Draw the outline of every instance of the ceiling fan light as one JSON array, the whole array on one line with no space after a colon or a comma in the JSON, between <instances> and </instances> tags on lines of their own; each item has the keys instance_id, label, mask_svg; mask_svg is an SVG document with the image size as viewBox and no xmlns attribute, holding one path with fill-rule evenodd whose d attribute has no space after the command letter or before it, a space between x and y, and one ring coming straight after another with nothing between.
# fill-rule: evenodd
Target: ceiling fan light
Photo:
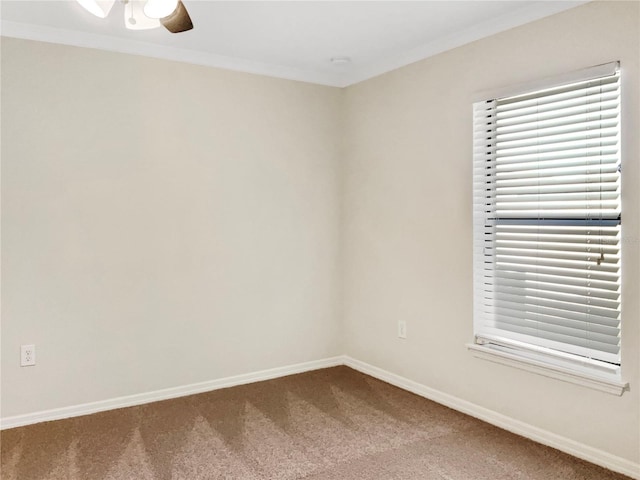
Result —
<instances>
[{"instance_id":1,"label":"ceiling fan light","mask_svg":"<svg viewBox=\"0 0 640 480\"><path fill-rule=\"evenodd\" d=\"M160 21L156 19L152 19L146 16L143 11L143 5L141 1L137 0L130 0L125 4L124 13L124 22L127 29L132 30L146 30L160 27L161 25Z\"/></svg>"},{"instance_id":2,"label":"ceiling fan light","mask_svg":"<svg viewBox=\"0 0 640 480\"><path fill-rule=\"evenodd\" d=\"M168 16L175 11L178 4L178 0L147 0L147 1L144 7L144 12L147 17L155 19L160 19Z\"/></svg>"},{"instance_id":3,"label":"ceiling fan light","mask_svg":"<svg viewBox=\"0 0 640 480\"><path fill-rule=\"evenodd\" d=\"M81 6L94 15L100 18L105 18L109 13L115 2L115 0L76 0Z\"/></svg>"}]
</instances>

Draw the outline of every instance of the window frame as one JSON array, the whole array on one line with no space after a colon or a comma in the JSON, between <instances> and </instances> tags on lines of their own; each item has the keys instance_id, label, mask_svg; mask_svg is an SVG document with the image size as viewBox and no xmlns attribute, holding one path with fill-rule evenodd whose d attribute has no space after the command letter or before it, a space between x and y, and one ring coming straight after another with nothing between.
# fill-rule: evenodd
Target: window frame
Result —
<instances>
[{"instance_id":1,"label":"window frame","mask_svg":"<svg viewBox=\"0 0 640 480\"><path fill-rule=\"evenodd\" d=\"M628 387L628 383L621 381L621 367L617 365L609 365L605 362L591 360L576 354L569 354L515 341L506 341L486 335L478 335L476 329L476 315L475 308L477 291L474 271L474 341L466 346L474 356L495 362L520 368L546 376L586 386L617 395L621 395ZM474 104L491 101L490 99L502 99L535 92L568 84L609 76L620 69L620 62L611 62L582 70L488 93L486 92L476 98ZM476 270L478 252L475 244L478 225L474 222L474 270ZM622 275L619 279L620 291L622 287ZM474 212L477 206L474 192ZM475 118L473 128L476 132ZM622 342L622 330L619 336ZM618 135L620 130L618 125Z\"/></svg>"}]
</instances>

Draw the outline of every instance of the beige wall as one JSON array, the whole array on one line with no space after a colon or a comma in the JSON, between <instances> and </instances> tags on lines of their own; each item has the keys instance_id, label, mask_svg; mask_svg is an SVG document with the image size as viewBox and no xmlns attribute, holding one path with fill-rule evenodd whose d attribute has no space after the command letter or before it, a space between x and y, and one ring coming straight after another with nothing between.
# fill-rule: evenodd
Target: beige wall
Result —
<instances>
[{"instance_id":1,"label":"beige wall","mask_svg":"<svg viewBox=\"0 0 640 480\"><path fill-rule=\"evenodd\" d=\"M336 306L339 209L338 89L114 53L2 38L2 417L160 389L340 355ZM19 368L19 345L36 343L38 366Z\"/></svg>"},{"instance_id":2,"label":"beige wall","mask_svg":"<svg viewBox=\"0 0 640 480\"><path fill-rule=\"evenodd\" d=\"M344 234L344 316L348 353L356 358L467 401L634 462L640 461L640 391L639 258L640 182L639 113L640 3L634 2L590 4L487 38L348 88L346 94ZM464 344L472 341L472 103L477 93L607 62L620 59L623 70L623 224L625 241L623 248L623 376L631 385L631 391L619 397L471 357ZM407 320L408 340L396 338L397 320Z\"/></svg>"}]
</instances>

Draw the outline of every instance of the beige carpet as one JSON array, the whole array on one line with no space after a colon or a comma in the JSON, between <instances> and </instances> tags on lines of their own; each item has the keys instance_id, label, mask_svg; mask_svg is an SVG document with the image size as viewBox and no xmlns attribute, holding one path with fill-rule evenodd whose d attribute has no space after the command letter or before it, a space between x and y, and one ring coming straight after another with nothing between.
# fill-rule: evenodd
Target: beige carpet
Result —
<instances>
[{"instance_id":1,"label":"beige carpet","mask_svg":"<svg viewBox=\"0 0 640 480\"><path fill-rule=\"evenodd\" d=\"M273 479L338 480L363 479L475 480L530 479L587 480L621 480L627 478L509 433L344 367L328 369L141 406L3 431L1 435L1 476L3 480L60 479L150 479L232 479L236 480Z\"/></svg>"}]
</instances>

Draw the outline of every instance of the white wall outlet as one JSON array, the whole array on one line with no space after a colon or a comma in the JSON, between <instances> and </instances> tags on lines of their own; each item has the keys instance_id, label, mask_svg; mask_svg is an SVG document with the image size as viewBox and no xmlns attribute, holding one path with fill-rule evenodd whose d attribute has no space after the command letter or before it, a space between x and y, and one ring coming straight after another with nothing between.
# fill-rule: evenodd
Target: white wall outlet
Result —
<instances>
[{"instance_id":1,"label":"white wall outlet","mask_svg":"<svg viewBox=\"0 0 640 480\"><path fill-rule=\"evenodd\" d=\"M406 321L402 320L401 320L399 321L398 322L398 337L402 339L406 339L407 337L407 328Z\"/></svg>"},{"instance_id":2,"label":"white wall outlet","mask_svg":"<svg viewBox=\"0 0 640 480\"><path fill-rule=\"evenodd\" d=\"M21 345L21 361L20 366L32 366L36 364L36 354L35 345Z\"/></svg>"}]
</instances>

